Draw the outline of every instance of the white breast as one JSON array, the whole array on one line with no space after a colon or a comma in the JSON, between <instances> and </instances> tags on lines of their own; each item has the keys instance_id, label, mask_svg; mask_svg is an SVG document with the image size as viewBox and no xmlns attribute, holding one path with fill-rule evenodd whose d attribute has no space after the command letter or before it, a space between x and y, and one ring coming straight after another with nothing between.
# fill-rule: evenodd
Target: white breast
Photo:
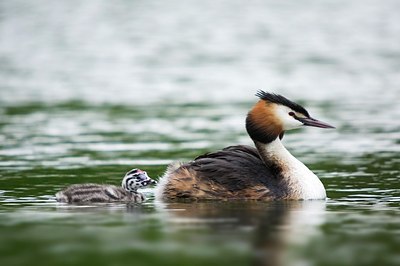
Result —
<instances>
[{"instance_id":1,"label":"white breast","mask_svg":"<svg viewBox=\"0 0 400 266\"><path fill-rule=\"evenodd\" d=\"M295 190L300 191L300 199L308 200L313 199L326 199L326 192L324 187L322 183L318 177L312 172L301 162L297 159L282 145L282 144L278 137L276 140L268 144L264 144L265 153L270 157L277 161L281 165L284 172L282 173L287 179L288 177L289 184L293 185Z\"/></svg>"}]
</instances>

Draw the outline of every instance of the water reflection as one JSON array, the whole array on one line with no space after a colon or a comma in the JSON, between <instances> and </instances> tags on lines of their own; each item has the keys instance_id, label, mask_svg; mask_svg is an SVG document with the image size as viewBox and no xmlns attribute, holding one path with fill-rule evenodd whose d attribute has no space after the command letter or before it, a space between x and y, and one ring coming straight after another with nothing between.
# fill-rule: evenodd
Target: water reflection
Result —
<instances>
[{"instance_id":1,"label":"water reflection","mask_svg":"<svg viewBox=\"0 0 400 266\"><path fill-rule=\"evenodd\" d=\"M294 242L301 243L307 243L308 238L313 237L318 231L318 227L325 222L325 215L326 201L303 201L299 202L289 201L287 202L224 202L212 203L208 202L198 203L156 203L156 207L164 213L169 229L175 231L185 229L197 229L201 228L209 231L210 235L225 237L228 241L233 235L242 240L245 234L250 232L250 246L248 248L251 255L252 265L281 265L285 264L287 256L287 245Z\"/></svg>"}]
</instances>

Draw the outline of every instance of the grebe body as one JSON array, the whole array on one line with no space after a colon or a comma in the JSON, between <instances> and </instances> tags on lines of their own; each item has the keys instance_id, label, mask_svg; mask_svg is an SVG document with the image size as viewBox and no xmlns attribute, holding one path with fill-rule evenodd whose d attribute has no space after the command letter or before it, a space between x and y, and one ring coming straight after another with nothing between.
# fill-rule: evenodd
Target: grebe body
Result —
<instances>
[{"instance_id":1,"label":"grebe body","mask_svg":"<svg viewBox=\"0 0 400 266\"><path fill-rule=\"evenodd\" d=\"M279 95L259 91L257 95L260 99L246 116L246 128L249 135L253 140L256 148L242 145L228 147L222 150L202 155L187 163L179 163L171 164L164 175L160 180L156 190L156 199L167 201L172 201L181 199L192 200L228 200L232 199L247 200L293 200L326 199L325 188L317 176L291 154L283 145L281 141L285 131L305 126L311 126L325 128L333 128L332 126L312 118L303 107Z\"/></svg>"},{"instance_id":2,"label":"grebe body","mask_svg":"<svg viewBox=\"0 0 400 266\"><path fill-rule=\"evenodd\" d=\"M131 171L127 172L122 181L121 188L113 185L99 184L76 184L69 186L56 194L56 200L60 202L74 203L95 202L142 202L145 200L145 196L136 190L151 184L156 184L156 181L150 178L145 171L138 169L132 169Z\"/></svg>"}]
</instances>

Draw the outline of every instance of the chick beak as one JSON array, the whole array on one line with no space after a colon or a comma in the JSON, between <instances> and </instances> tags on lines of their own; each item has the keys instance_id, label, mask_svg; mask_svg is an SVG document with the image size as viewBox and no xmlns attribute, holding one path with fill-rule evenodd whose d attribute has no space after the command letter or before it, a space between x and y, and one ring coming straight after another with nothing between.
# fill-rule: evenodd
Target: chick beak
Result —
<instances>
[{"instance_id":1,"label":"chick beak","mask_svg":"<svg viewBox=\"0 0 400 266\"><path fill-rule=\"evenodd\" d=\"M140 180L145 180L145 186L149 185L153 185L157 184L157 181L154 180L148 176L146 172L142 172L144 173L140 173Z\"/></svg>"},{"instance_id":2,"label":"chick beak","mask_svg":"<svg viewBox=\"0 0 400 266\"><path fill-rule=\"evenodd\" d=\"M310 117L306 118L298 118L299 121L303 123L304 126L309 126L323 128L335 128L335 127L326 123Z\"/></svg>"}]
</instances>

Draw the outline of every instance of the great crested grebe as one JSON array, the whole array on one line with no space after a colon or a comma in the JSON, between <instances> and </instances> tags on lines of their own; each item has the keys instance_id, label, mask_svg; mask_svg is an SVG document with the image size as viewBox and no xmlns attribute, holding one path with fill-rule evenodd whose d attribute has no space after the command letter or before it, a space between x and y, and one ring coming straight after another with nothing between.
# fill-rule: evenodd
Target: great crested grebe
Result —
<instances>
[{"instance_id":1,"label":"great crested grebe","mask_svg":"<svg viewBox=\"0 0 400 266\"><path fill-rule=\"evenodd\" d=\"M231 199L254 200L292 200L325 199L326 195L325 189L318 177L288 151L281 142L285 131L306 126L325 128L335 128L330 125L312 118L305 108L280 95L259 91L256 94L260 99L249 112L246 119L246 128L249 135L255 143L256 148L241 145L227 147L222 150L202 155L187 163L176 163L170 165L156 188L156 199L160 200L171 201L182 199L195 200L210 200L214 199L227 200Z\"/></svg>"},{"instance_id":2,"label":"great crested grebe","mask_svg":"<svg viewBox=\"0 0 400 266\"><path fill-rule=\"evenodd\" d=\"M123 177L121 188L113 185L95 184L74 184L57 193L56 194L56 200L60 202L74 203L87 202L137 202L139 203L145 200L145 196L141 193L137 192L137 189L152 184L156 184L157 182L149 177L146 172L139 169L132 169Z\"/></svg>"}]
</instances>

